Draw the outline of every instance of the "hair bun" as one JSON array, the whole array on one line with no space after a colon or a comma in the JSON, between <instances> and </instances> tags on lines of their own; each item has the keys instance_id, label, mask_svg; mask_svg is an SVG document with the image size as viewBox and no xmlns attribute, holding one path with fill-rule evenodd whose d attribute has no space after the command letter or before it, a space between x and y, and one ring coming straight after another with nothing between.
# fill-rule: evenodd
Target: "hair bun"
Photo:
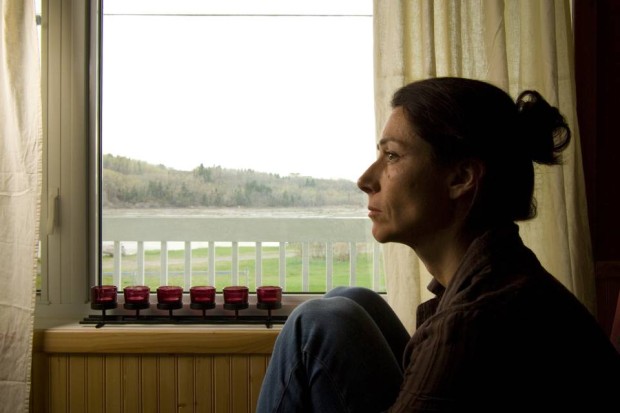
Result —
<instances>
[{"instance_id":1,"label":"hair bun","mask_svg":"<svg viewBox=\"0 0 620 413\"><path fill-rule=\"evenodd\" d=\"M569 144L571 137L570 129L562 115L557 108L552 106L536 91L530 90L526 90L519 95L516 101L523 138L525 139L525 150L531 157L534 162L551 165L560 163L560 154Z\"/></svg>"}]
</instances>

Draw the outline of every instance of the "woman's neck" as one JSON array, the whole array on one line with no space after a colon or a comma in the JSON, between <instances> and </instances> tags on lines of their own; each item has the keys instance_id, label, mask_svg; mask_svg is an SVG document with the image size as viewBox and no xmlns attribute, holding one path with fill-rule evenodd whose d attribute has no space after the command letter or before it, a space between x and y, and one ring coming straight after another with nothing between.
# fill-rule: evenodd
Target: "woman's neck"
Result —
<instances>
[{"instance_id":1,"label":"woman's neck","mask_svg":"<svg viewBox=\"0 0 620 413\"><path fill-rule=\"evenodd\" d=\"M447 230L443 234L439 234L436 238L427 244L414 248L418 256L424 264L429 272L442 286L447 287L458 269L467 250L475 238L479 236L479 231L465 231L461 227L459 230Z\"/></svg>"}]
</instances>

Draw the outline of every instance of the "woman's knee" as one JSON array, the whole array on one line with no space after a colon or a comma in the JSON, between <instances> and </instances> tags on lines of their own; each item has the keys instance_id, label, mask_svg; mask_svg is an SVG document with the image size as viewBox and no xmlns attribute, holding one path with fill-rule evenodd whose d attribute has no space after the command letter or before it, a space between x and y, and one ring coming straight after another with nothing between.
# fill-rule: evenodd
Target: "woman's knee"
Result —
<instances>
[{"instance_id":1,"label":"woman's knee","mask_svg":"<svg viewBox=\"0 0 620 413\"><path fill-rule=\"evenodd\" d=\"M317 322L325 320L331 324L334 324L334 318L341 320L353 317L358 317L365 311L355 301L343 296L333 296L324 298L312 299L304 302L294 309L288 318L294 320L301 317L307 322Z\"/></svg>"},{"instance_id":2,"label":"woman's knee","mask_svg":"<svg viewBox=\"0 0 620 413\"><path fill-rule=\"evenodd\" d=\"M370 289L363 287L336 287L328 292L325 296L326 298L337 297L345 297L350 299L363 306L364 306L378 302L384 302L384 299L376 292Z\"/></svg>"},{"instance_id":3,"label":"woman's knee","mask_svg":"<svg viewBox=\"0 0 620 413\"><path fill-rule=\"evenodd\" d=\"M346 297L352 299L359 297L380 297L379 294L372 290L364 287L354 287L340 286L334 288L325 294L326 298L341 296L342 297Z\"/></svg>"},{"instance_id":4,"label":"woman's knee","mask_svg":"<svg viewBox=\"0 0 620 413\"><path fill-rule=\"evenodd\" d=\"M369 325L374 324L371 317L367 314L364 308L351 299L344 297L332 297L330 298L322 298L309 300L299 305L296 309L292 311L287 320L285 327L287 333L300 334L305 337L309 338L315 336L325 337L330 336L338 337L342 334L354 334L355 330L368 328Z\"/></svg>"}]
</instances>

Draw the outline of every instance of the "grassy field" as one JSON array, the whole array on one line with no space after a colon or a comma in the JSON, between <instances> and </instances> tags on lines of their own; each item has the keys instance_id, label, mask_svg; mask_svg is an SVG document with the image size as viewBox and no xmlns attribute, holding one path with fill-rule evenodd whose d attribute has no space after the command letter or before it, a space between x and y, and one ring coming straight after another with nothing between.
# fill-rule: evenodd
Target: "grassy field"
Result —
<instances>
[{"instance_id":1,"label":"grassy field","mask_svg":"<svg viewBox=\"0 0 620 413\"><path fill-rule=\"evenodd\" d=\"M301 249L299 245L293 244L286 249L286 283L283 287L285 292L300 292L302 288L302 270ZM232 247L216 247L215 256L216 281L215 286L219 292L224 287L232 284ZM238 283L248 286L251 292L257 287L255 281L255 247L239 247L238 253L239 261ZM310 249L309 275L310 292L324 292L326 288L326 262L323 252ZM279 272L279 247L262 247L262 285L280 285ZM192 285L208 285L208 248L197 248L192 250ZM185 250L173 250L168 252L168 285L184 285ZM146 250L145 255L145 284L155 290L160 284L160 250ZM356 270L357 285L371 287L373 266L371 252L360 250L357 255ZM333 286L350 285L350 274L349 253L335 253L333 263ZM128 285L142 283L137 276L137 255L127 255L122 257L121 268L122 275L119 290ZM103 283L112 283L113 257L105 256L102 261ZM379 290L385 290L382 275ZM380 263L381 272L383 267Z\"/></svg>"}]
</instances>

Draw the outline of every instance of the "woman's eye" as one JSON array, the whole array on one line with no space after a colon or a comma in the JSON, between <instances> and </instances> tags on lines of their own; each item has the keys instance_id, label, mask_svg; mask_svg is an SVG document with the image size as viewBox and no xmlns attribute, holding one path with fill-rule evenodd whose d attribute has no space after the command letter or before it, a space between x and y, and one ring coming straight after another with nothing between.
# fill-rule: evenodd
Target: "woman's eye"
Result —
<instances>
[{"instance_id":1,"label":"woman's eye","mask_svg":"<svg viewBox=\"0 0 620 413\"><path fill-rule=\"evenodd\" d=\"M396 160L398 156L395 153L391 152L386 152L385 155L388 161L392 161Z\"/></svg>"}]
</instances>

